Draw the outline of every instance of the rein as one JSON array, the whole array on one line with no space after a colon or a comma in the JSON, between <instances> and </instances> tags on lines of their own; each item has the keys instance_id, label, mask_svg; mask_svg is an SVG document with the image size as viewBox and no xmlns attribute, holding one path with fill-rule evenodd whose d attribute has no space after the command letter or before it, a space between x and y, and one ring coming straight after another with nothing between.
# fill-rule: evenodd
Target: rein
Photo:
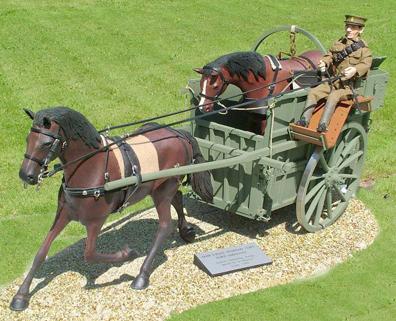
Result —
<instances>
[{"instance_id":1,"label":"rein","mask_svg":"<svg viewBox=\"0 0 396 321\"><path fill-rule=\"evenodd\" d=\"M198 108L199 109L209 104L207 103L178 111L169 113L154 117L132 122L122 124L113 126L109 126L105 128L98 131L98 133L109 132L110 130L123 128L141 124L176 115L191 111ZM254 88L234 95L228 96L224 98L218 98L212 101L214 103L218 103L224 100L230 99L252 92L262 89L290 79L295 78L293 75L287 77L272 83ZM186 87L189 88L191 92L192 88ZM220 113L223 111L217 111ZM208 114L210 113L205 113Z\"/></svg>"},{"instance_id":2,"label":"rein","mask_svg":"<svg viewBox=\"0 0 396 321\"><path fill-rule=\"evenodd\" d=\"M49 172L43 172L42 178L52 176L65 168L70 165L80 161L86 160L101 152L108 150L112 146L118 144L128 138L147 133L156 130L169 127L203 118L209 116L217 114L225 111L234 110L232 109L238 110L238 108L245 107L256 103L258 100L252 100L230 106L223 109L211 111L197 116L186 118L182 120L162 125L153 126L153 127L133 133L128 133L123 135L118 139L115 140L111 143L98 149L68 162L64 164L56 164L53 170ZM310 86L303 87L290 90L288 93L304 90L306 88L310 88L318 85L325 82L333 82L341 78L339 77L333 77L328 79L324 79L315 83ZM281 93L267 97L266 100L270 98L277 98L283 95L285 93L281 91ZM272 84L267 85L252 89L245 92L250 92L256 90L267 87ZM221 99L222 100L229 99L235 97L240 96L240 94L235 95L231 96ZM118 125L117 128L120 128L130 126L130 124L126 124L122 125ZM280 82L292 78L291 76L284 79L277 81ZM195 109L199 106L192 108ZM49 132L53 135L53 133Z\"/></svg>"}]
</instances>

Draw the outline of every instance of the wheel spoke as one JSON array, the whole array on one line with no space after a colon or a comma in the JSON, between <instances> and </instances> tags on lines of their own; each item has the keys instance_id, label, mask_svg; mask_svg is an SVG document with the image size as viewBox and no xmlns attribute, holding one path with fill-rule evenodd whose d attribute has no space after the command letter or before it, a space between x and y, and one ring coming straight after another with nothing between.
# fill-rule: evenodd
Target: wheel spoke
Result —
<instances>
[{"instance_id":1,"label":"wheel spoke","mask_svg":"<svg viewBox=\"0 0 396 321\"><path fill-rule=\"evenodd\" d=\"M317 183L309 192L306 196L304 201L306 205L311 199L314 195L316 195L319 190L324 186L325 182L324 180Z\"/></svg>"},{"instance_id":2,"label":"wheel spoke","mask_svg":"<svg viewBox=\"0 0 396 321\"><path fill-rule=\"evenodd\" d=\"M334 185L334 187L333 185L334 189L339 195L343 202L347 201L346 200L345 194L340 190L338 186Z\"/></svg>"},{"instance_id":3,"label":"wheel spoke","mask_svg":"<svg viewBox=\"0 0 396 321\"><path fill-rule=\"evenodd\" d=\"M327 172L329 171L329 167L326 160L325 160L323 152L322 154L321 152L319 160L321 165L324 171L325 170Z\"/></svg>"},{"instance_id":4,"label":"wheel spoke","mask_svg":"<svg viewBox=\"0 0 396 321\"><path fill-rule=\"evenodd\" d=\"M327 215L331 220L332 214L333 202L332 197L332 193L331 189L329 189L327 190L326 199L326 205L327 211Z\"/></svg>"},{"instance_id":5,"label":"wheel spoke","mask_svg":"<svg viewBox=\"0 0 396 321\"><path fill-rule=\"evenodd\" d=\"M309 179L309 181L314 181L319 179L323 179L325 177L322 173L322 175L312 175Z\"/></svg>"},{"instance_id":6,"label":"wheel spoke","mask_svg":"<svg viewBox=\"0 0 396 321\"><path fill-rule=\"evenodd\" d=\"M358 151L358 152L353 154L349 157L343 162L338 166L339 171L340 170L346 167L361 156L363 155L363 151Z\"/></svg>"},{"instance_id":7,"label":"wheel spoke","mask_svg":"<svg viewBox=\"0 0 396 321\"><path fill-rule=\"evenodd\" d=\"M315 209L316 209L319 202L322 196L322 195L326 189L326 186L323 185L319 191L315 196L312 201L306 213L306 218L307 222L309 222L313 214Z\"/></svg>"},{"instance_id":8,"label":"wheel spoke","mask_svg":"<svg viewBox=\"0 0 396 321\"><path fill-rule=\"evenodd\" d=\"M346 143L350 141L350 137L353 131L356 131L352 129L348 129L350 130L347 130L343 138L343 139Z\"/></svg>"},{"instance_id":9,"label":"wheel spoke","mask_svg":"<svg viewBox=\"0 0 396 321\"><path fill-rule=\"evenodd\" d=\"M316 208L316 212L314 222L314 226L317 226L319 223L321 216L323 212L325 199L327 194L327 189L325 189L322 193L322 194L318 202L318 204Z\"/></svg>"},{"instance_id":10,"label":"wheel spoke","mask_svg":"<svg viewBox=\"0 0 396 321\"><path fill-rule=\"evenodd\" d=\"M358 175L354 174L347 174L341 173L337 175L341 178L345 178L356 179L358 178Z\"/></svg>"},{"instance_id":11,"label":"wheel spoke","mask_svg":"<svg viewBox=\"0 0 396 321\"><path fill-rule=\"evenodd\" d=\"M351 140L346 146L341 153L340 158L337 162L336 166L337 164L338 166L342 162L344 158L353 152L353 148L360 142L360 136L357 136Z\"/></svg>"},{"instance_id":12,"label":"wheel spoke","mask_svg":"<svg viewBox=\"0 0 396 321\"><path fill-rule=\"evenodd\" d=\"M327 152L328 165L331 167L333 162L335 151L336 153L336 147L333 148Z\"/></svg>"},{"instance_id":13,"label":"wheel spoke","mask_svg":"<svg viewBox=\"0 0 396 321\"><path fill-rule=\"evenodd\" d=\"M345 142L343 139L335 148L336 149L331 156L329 163L331 167L332 165L333 167L334 162L337 162L339 158L340 157L343 150L344 150Z\"/></svg>"}]
</instances>

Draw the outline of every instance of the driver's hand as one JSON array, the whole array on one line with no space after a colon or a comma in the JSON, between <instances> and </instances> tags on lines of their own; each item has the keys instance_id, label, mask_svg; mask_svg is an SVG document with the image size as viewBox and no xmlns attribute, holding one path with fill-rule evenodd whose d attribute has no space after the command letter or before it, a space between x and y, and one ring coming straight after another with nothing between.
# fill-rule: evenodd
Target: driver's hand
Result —
<instances>
[{"instance_id":1,"label":"driver's hand","mask_svg":"<svg viewBox=\"0 0 396 321\"><path fill-rule=\"evenodd\" d=\"M324 61L322 60L320 60L318 64L319 71L320 70L323 74L326 70L326 65Z\"/></svg>"},{"instance_id":2,"label":"driver's hand","mask_svg":"<svg viewBox=\"0 0 396 321\"><path fill-rule=\"evenodd\" d=\"M355 67L347 67L343 72L344 75L347 80L351 78L355 75L357 71Z\"/></svg>"}]
</instances>

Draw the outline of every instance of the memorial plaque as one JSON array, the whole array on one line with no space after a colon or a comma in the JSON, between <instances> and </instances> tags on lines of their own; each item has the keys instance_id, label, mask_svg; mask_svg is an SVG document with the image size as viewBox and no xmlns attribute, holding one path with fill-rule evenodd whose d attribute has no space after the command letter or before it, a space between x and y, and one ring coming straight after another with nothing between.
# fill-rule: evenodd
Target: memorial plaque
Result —
<instances>
[{"instance_id":1,"label":"memorial plaque","mask_svg":"<svg viewBox=\"0 0 396 321\"><path fill-rule=\"evenodd\" d=\"M261 249L255 242L243 245L222 249L199 253L194 255L194 264L206 272L211 276L217 276L233 272L273 263L272 261Z\"/></svg>"}]
</instances>

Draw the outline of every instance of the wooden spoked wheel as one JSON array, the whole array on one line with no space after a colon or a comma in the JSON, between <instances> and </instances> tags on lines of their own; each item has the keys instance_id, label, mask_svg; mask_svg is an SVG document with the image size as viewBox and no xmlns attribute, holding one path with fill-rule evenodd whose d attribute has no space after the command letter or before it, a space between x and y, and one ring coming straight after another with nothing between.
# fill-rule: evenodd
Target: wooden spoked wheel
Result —
<instances>
[{"instance_id":1,"label":"wooden spoked wheel","mask_svg":"<svg viewBox=\"0 0 396 321\"><path fill-rule=\"evenodd\" d=\"M324 228L335 222L342 214L346 208L350 199L354 196L357 191L367 145L367 133L360 123L352 122L345 125L335 146L329 150L325 150L321 147L317 147L310 158L304 171L297 194L296 213L298 221L303 228L310 232L314 232Z\"/></svg>"}]
</instances>

